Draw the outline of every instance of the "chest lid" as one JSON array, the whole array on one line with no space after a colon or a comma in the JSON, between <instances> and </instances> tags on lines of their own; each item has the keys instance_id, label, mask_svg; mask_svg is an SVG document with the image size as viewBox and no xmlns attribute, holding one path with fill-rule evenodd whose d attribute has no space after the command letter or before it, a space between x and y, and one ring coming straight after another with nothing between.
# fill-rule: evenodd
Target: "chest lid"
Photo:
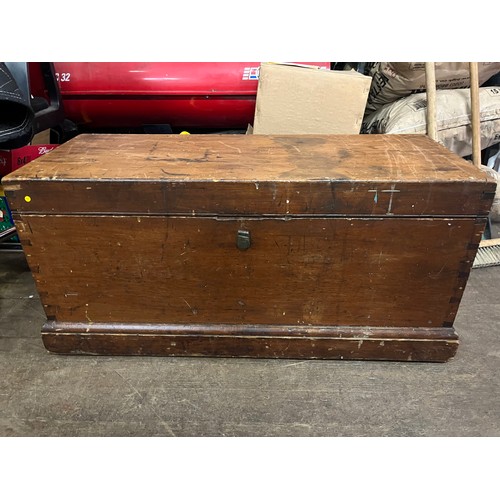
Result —
<instances>
[{"instance_id":1,"label":"chest lid","mask_svg":"<svg viewBox=\"0 0 500 500\"><path fill-rule=\"evenodd\" d=\"M486 174L426 136L418 135L295 135L286 136L222 134L176 135L82 134L2 179L12 210L19 213L70 214L121 214L207 216L267 216L290 217L313 216L474 216L488 214L496 186Z\"/></svg>"}]
</instances>

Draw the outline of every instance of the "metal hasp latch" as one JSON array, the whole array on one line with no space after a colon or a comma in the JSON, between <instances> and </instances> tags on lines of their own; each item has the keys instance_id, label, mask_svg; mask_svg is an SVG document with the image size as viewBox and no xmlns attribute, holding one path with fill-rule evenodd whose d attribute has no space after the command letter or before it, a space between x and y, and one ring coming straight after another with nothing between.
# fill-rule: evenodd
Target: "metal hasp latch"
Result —
<instances>
[{"instance_id":1,"label":"metal hasp latch","mask_svg":"<svg viewBox=\"0 0 500 500\"><path fill-rule=\"evenodd\" d=\"M250 232L246 230L238 230L237 235L237 245L238 249L243 250L247 250L251 245L251 241Z\"/></svg>"}]
</instances>

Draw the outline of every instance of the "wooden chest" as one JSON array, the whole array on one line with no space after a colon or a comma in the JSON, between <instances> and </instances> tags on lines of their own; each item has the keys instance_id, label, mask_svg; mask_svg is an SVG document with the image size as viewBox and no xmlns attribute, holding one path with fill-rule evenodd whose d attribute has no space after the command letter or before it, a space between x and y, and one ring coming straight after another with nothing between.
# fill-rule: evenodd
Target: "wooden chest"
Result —
<instances>
[{"instance_id":1,"label":"wooden chest","mask_svg":"<svg viewBox=\"0 0 500 500\"><path fill-rule=\"evenodd\" d=\"M47 318L41 332L48 351L64 353L223 356L444 361L454 355L459 343L453 324L486 221L496 186L485 174L425 136L398 136L106 135L82 135L2 179L18 230Z\"/></svg>"}]
</instances>

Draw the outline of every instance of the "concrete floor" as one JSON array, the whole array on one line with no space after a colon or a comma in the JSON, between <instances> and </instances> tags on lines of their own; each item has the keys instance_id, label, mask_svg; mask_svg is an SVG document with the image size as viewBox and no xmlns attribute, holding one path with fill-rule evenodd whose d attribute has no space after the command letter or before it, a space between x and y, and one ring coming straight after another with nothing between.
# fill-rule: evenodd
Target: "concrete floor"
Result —
<instances>
[{"instance_id":1,"label":"concrete floor","mask_svg":"<svg viewBox=\"0 0 500 500\"><path fill-rule=\"evenodd\" d=\"M39 332L44 319L43 310L23 254L18 252L1 252L0 258L0 436L500 436L500 266L473 270L455 324L461 343L456 358L445 364L375 362L175 358L62 356L46 353Z\"/></svg>"}]
</instances>

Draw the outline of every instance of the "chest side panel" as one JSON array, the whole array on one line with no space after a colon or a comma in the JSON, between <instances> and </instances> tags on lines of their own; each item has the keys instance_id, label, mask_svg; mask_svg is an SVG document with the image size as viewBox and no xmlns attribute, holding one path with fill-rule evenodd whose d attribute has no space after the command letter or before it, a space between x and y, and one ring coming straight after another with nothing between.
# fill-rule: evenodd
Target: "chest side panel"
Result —
<instances>
[{"instance_id":1,"label":"chest side panel","mask_svg":"<svg viewBox=\"0 0 500 500\"><path fill-rule=\"evenodd\" d=\"M203 324L325 325L428 327L450 326L454 318L483 224L475 219L345 218L284 219L111 216L50 216L24 215L17 224L48 318L64 322L88 322ZM236 244L238 230L249 232L251 247L241 251Z\"/></svg>"}]
</instances>

